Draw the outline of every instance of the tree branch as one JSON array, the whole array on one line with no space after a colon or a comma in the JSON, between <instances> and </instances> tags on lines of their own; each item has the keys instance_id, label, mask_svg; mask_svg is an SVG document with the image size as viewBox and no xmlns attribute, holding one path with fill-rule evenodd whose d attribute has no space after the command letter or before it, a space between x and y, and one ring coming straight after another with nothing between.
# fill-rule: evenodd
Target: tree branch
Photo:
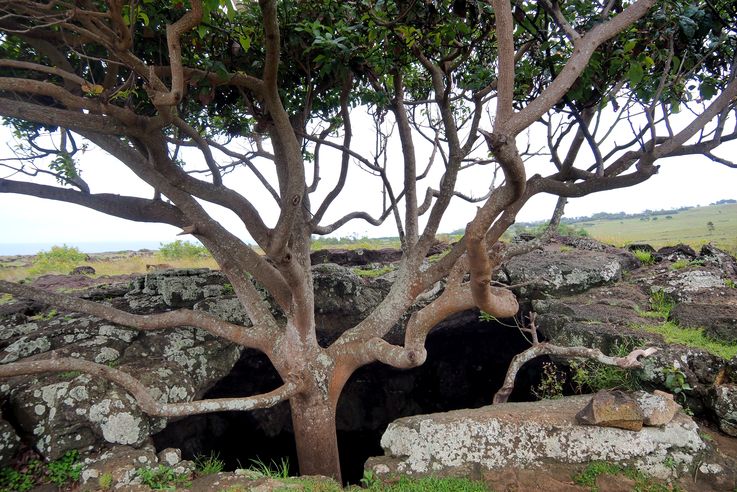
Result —
<instances>
[{"instance_id":1,"label":"tree branch","mask_svg":"<svg viewBox=\"0 0 737 492\"><path fill-rule=\"evenodd\" d=\"M271 340L268 332L256 326L249 328L224 321L208 313L183 309L158 314L146 315L137 315L95 302L39 289L25 285L0 280L0 291L8 293L16 297L28 298L66 310L88 314L122 325L144 331L149 331L173 328L184 326L191 326L205 330L214 335L225 339L242 346L257 349L263 352L268 353Z\"/></svg>"},{"instance_id":2,"label":"tree branch","mask_svg":"<svg viewBox=\"0 0 737 492\"><path fill-rule=\"evenodd\" d=\"M262 408L269 408L296 395L302 389L299 380L287 380L284 385L270 392L249 397L212 399L178 403L161 403L153 398L146 387L139 381L127 373L118 369L80 359L70 358L53 358L44 360L26 361L0 365L0 378L51 372L78 371L102 378L117 384L127 390L133 397L140 408L146 413L152 416L167 417L178 417L224 411L244 411Z\"/></svg>"}]
</instances>

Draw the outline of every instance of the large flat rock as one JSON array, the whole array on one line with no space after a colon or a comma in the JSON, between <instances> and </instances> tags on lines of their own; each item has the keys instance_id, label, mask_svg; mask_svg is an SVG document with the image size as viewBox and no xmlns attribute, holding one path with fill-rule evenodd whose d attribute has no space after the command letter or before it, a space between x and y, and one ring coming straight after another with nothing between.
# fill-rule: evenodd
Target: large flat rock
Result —
<instances>
[{"instance_id":1,"label":"large flat rock","mask_svg":"<svg viewBox=\"0 0 737 492\"><path fill-rule=\"evenodd\" d=\"M600 460L633 465L651 475L660 478L667 478L686 472L706 446L699 436L698 427L690 417L680 412L669 424L662 427L647 427L638 432L612 428L578 425L574 416L592 397L585 395L530 403L510 403L399 419L390 424L381 441L386 456L370 458L365 467L380 475L397 473L410 474L476 474L480 471L508 468L536 468L559 464L577 464Z\"/></svg>"}]
</instances>

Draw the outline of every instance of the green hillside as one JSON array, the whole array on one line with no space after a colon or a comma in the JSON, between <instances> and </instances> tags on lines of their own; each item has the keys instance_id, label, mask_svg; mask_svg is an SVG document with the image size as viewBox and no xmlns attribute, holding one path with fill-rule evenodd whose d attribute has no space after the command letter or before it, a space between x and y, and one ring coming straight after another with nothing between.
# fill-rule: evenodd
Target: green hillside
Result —
<instances>
[{"instance_id":1,"label":"green hillside","mask_svg":"<svg viewBox=\"0 0 737 492\"><path fill-rule=\"evenodd\" d=\"M570 224L575 227L585 229L590 236L607 243L619 246L634 243L647 243L656 248L681 242L697 248L706 243L710 242L721 248L733 253L737 252L737 204L723 204L691 208L662 215L651 214L646 216L599 220L587 220Z\"/></svg>"}]
</instances>

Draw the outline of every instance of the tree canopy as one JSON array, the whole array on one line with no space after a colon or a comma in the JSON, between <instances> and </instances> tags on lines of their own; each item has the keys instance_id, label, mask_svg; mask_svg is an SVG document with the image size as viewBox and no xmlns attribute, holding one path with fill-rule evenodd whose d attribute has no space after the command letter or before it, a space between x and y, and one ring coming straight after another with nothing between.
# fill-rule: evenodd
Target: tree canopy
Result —
<instances>
[{"instance_id":1,"label":"tree canopy","mask_svg":"<svg viewBox=\"0 0 737 492\"><path fill-rule=\"evenodd\" d=\"M730 0L539 0L303 0L230 1L226 0L0 0L0 114L18 139L14 156L0 161L0 192L23 194L74 203L125 219L174 225L203 242L232 283L254 326L247 329L190 311L144 318L3 281L0 290L53 303L142 329L163 329L187 323L267 354L286 383L277 393L230 402L226 408L248 409L290 400L302 472L338 475L334 422L335 404L345 382L357 368L377 360L398 367L413 367L425 361L424 340L431 328L450 314L477 307L497 317L515 317L519 307L510 289L491 285L491 275L503 260L523 251L498 242L521 208L533 196L545 192L565 198L639 184L657 173L659 160L674 156L703 155L720 165L737 166L716 150L721 143L735 139L737 6ZM373 313L326 348L317 343L309 248L312 235L330 234L352 220L377 225L388 219L395 222L404 253L392 290ZM85 179L84 149L97 145L154 189L151 196L99 193ZM480 203L462 238L444 257L427 268L422 264L452 199ZM379 181L382 192L375 204L353 203L354 209L327 220L350 175L359 172ZM203 202L225 207L235 213L264 256L211 217ZM477 198L457 191L459 175L472 167L487 170L488 193ZM159 406L116 370L97 370L132 391L154 415L180 415L183 409ZM5 371L95 370L94 363L55 360L32 367L19 363ZM278 220L268 223L252 197L255 187L263 188L279 211ZM409 310L404 346L390 344L382 338ZM418 308L417 298L443 278L446 288L436 300ZM549 173L528 175L528 162L547 162ZM228 182L235 168L250 171L247 182ZM186 407L194 412L225 408L197 401ZM267 304L256 284L268 290L278 315ZM368 115L358 128L356 114Z\"/></svg>"}]
</instances>

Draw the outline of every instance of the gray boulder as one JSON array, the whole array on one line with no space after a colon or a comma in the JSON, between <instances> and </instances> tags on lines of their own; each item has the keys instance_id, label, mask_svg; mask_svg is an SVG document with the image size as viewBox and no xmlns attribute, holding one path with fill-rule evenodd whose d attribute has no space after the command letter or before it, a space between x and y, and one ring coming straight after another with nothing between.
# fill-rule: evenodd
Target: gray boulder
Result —
<instances>
[{"instance_id":1,"label":"gray boulder","mask_svg":"<svg viewBox=\"0 0 737 492\"><path fill-rule=\"evenodd\" d=\"M0 329L4 339L0 340L0 363L6 363L27 357L48 357L49 352L61 357L77 357L114 367L130 374L147 386L153 397L162 402L180 402L199 398L217 381L229 372L240 356L241 348L198 329L187 328L141 333L106 322L90 316L70 315ZM167 419L150 417L142 412L125 390L104 380L74 371L37 376L17 377L3 382L0 391L8 400L8 406L20 428L47 459L57 459L70 449L82 450L110 443L139 446L166 425Z\"/></svg>"},{"instance_id":2,"label":"gray boulder","mask_svg":"<svg viewBox=\"0 0 737 492\"><path fill-rule=\"evenodd\" d=\"M737 437L737 384L725 384L716 386L713 391L713 400L714 398L713 408L719 420L719 426L722 431L729 435Z\"/></svg>"},{"instance_id":3,"label":"gray boulder","mask_svg":"<svg viewBox=\"0 0 737 492\"><path fill-rule=\"evenodd\" d=\"M619 281L625 269L632 268L635 263L630 253L587 250L585 254L573 249L569 251L560 249L571 247L554 244L526 254L515 257L503 266L503 271L510 284L527 284L518 288L519 293L526 298L538 299L550 296L567 295L583 292L593 287Z\"/></svg>"},{"instance_id":4,"label":"gray boulder","mask_svg":"<svg viewBox=\"0 0 737 492\"><path fill-rule=\"evenodd\" d=\"M508 403L473 409L401 418L390 424L380 441L386 455L367 460L366 469L380 475L396 473L415 475L475 475L484 470L540 468L558 464L575 464L599 460L631 465L655 477L668 478L688 473L691 465L700 464L706 446L699 436L698 427L691 418L681 413L663 427L645 427L639 433L614 428L576 425L575 414L590 400L588 395L529 403Z\"/></svg>"}]
</instances>

